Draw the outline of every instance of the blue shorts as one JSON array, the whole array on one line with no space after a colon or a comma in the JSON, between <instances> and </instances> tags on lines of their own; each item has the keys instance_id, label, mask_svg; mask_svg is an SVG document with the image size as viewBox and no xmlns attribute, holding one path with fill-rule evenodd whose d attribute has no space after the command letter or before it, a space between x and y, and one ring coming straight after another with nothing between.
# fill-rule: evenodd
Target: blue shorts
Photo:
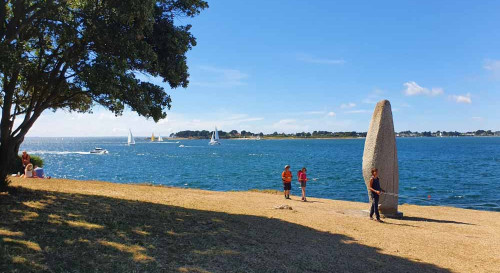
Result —
<instances>
[{"instance_id":1,"label":"blue shorts","mask_svg":"<svg viewBox=\"0 0 500 273\"><path fill-rule=\"evenodd\" d=\"M291 182L289 183L283 183L284 190L291 190Z\"/></svg>"},{"instance_id":2,"label":"blue shorts","mask_svg":"<svg viewBox=\"0 0 500 273\"><path fill-rule=\"evenodd\" d=\"M300 181L301 187L304 188L306 187L306 183L308 182L305 181Z\"/></svg>"}]
</instances>

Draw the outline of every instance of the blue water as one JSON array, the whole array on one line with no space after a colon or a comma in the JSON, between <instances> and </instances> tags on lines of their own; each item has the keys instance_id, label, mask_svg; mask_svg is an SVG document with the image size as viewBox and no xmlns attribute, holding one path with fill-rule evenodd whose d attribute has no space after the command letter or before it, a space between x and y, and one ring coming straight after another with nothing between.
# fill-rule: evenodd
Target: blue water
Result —
<instances>
[{"instance_id":1,"label":"blue water","mask_svg":"<svg viewBox=\"0 0 500 273\"><path fill-rule=\"evenodd\" d=\"M126 138L27 138L21 148L44 159L46 173L54 177L87 180L99 180L123 183L151 183L171 186L223 191L257 189L282 189L281 173L285 164L291 164L293 173L303 166L307 166L309 181L307 191L308 196L355 201L367 202L367 195L361 172L364 139L304 140L222 140L221 146L208 146L208 140L183 140L151 143L145 139L136 139L136 146L126 146ZM500 211L500 138L463 138L397 138L400 173L400 204L440 205L483 210ZM108 149L109 154L99 155L89 153L95 146ZM293 182L292 194L300 195L298 184Z\"/></svg>"}]
</instances>

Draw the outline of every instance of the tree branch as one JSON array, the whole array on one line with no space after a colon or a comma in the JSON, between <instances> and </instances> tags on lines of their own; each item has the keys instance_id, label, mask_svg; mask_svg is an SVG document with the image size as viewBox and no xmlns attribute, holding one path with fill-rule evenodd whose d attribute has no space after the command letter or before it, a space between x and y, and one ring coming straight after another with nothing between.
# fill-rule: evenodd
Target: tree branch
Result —
<instances>
[{"instance_id":1,"label":"tree branch","mask_svg":"<svg viewBox=\"0 0 500 273\"><path fill-rule=\"evenodd\" d=\"M6 31L5 36L5 43L8 44L18 37L25 28L30 26L35 19L39 17L43 10L41 9L37 11L31 16L26 18L30 13L41 7L42 3L43 2L39 2L25 9L24 5L24 1L15 1L15 5L13 5L13 11L14 15L11 21L5 27Z\"/></svg>"}]
</instances>

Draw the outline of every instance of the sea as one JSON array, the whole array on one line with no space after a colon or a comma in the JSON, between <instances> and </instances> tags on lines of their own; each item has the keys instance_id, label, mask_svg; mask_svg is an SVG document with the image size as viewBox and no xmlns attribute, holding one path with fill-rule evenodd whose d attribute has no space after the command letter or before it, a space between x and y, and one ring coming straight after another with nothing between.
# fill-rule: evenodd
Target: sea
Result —
<instances>
[{"instance_id":1,"label":"sea","mask_svg":"<svg viewBox=\"0 0 500 273\"><path fill-rule=\"evenodd\" d=\"M306 166L308 173L307 196L314 197L363 202L368 202L368 196L362 176L362 158L365 139L333 139L221 140L221 145L213 146L208 145L208 140L166 140L162 142L152 142L147 138L136 137L136 145L127 146L127 137L93 137L85 138L59 137L49 138L27 137L20 148L30 154L40 156L44 161L46 174L53 177L83 180L98 180L129 184L140 183L220 191L244 191L252 189L264 190L269 189L282 190L281 172L286 164L290 165L294 178L292 185L292 195L300 195L300 187L296 179L296 172ZM397 138L399 168L399 202L418 205L447 206L479 210L500 211L500 137L452 137L446 138ZM93 154L89 152L97 147L108 150L109 154Z\"/></svg>"}]
</instances>

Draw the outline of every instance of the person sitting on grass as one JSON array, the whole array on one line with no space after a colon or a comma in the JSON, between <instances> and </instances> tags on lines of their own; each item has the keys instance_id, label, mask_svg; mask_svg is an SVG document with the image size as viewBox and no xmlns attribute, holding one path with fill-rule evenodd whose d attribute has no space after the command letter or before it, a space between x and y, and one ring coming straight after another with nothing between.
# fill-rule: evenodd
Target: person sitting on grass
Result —
<instances>
[{"instance_id":1,"label":"person sitting on grass","mask_svg":"<svg viewBox=\"0 0 500 273\"><path fill-rule=\"evenodd\" d=\"M307 171L305 167L299 172L299 181L301 185L302 195L302 201L307 202L306 195L306 185L308 180L307 178L306 171Z\"/></svg>"},{"instance_id":2,"label":"person sitting on grass","mask_svg":"<svg viewBox=\"0 0 500 273\"><path fill-rule=\"evenodd\" d=\"M27 164L25 169L23 177L26 178L36 178L36 175L33 170L33 166L30 162L29 164Z\"/></svg>"},{"instance_id":3,"label":"person sitting on grass","mask_svg":"<svg viewBox=\"0 0 500 273\"><path fill-rule=\"evenodd\" d=\"M46 177L44 173L44 169L36 165L34 167L34 172L36 176L36 177L41 178L45 178L49 179L52 177L48 176Z\"/></svg>"},{"instance_id":4,"label":"person sitting on grass","mask_svg":"<svg viewBox=\"0 0 500 273\"><path fill-rule=\"evenodd\" d=\"M377 222L383 222L380 218L379 210L378 209L379 197L382 191L383 191L380 185L378 174L378 169L374 167L371 171L372 175L370 182L369 189L371 193L371 198L370 219L373 220L373 215L375 212L376 218Z\"/></svg>"},{"instance_id":5,"label":"person sitting on grass","mask_svg":"<svg viewBox=\"0 0 500 273\"><path fill-rule=\"evenodd\" d=\"M290 192L291 188L292 174L290 171L290 166L286 164L285 169L282 173L282 178L284 190L285 199L290 199Z\"/></svg>"},{"instance_id":6,"label":"person sitting on grass","mask_svg":"<svg viewBox=\"0 0 500 273\"><path fill-rule=\"evenodd\" d=\"M26 168L29 163L30 165L31 160L29 154L28 155L26 151L23 151L22 154L21 159L22 157L22 162L23 168Z\"/></svg>"}]
</instances>

